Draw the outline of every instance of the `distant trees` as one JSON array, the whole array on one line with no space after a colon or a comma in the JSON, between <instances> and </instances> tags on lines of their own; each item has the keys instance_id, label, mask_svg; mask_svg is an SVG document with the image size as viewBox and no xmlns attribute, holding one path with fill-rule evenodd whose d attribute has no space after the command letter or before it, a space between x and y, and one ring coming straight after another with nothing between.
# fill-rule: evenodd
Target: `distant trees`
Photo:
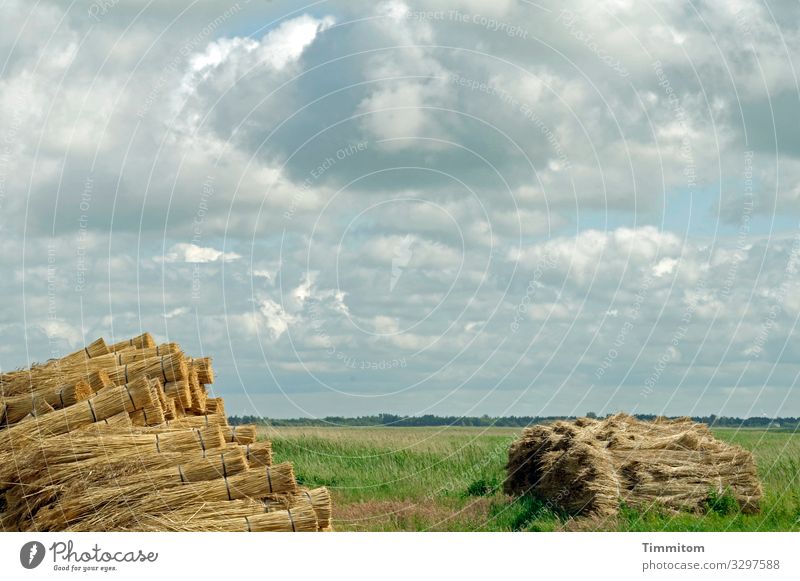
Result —
<instances>
[{"instance_id":1,"label":"distant trees","mask_svg":"<svg viewBox=\"0 0 800 581\"><path fill-rule=\"evenodd\" d=\"M429 414L418 416L404 416L383 413L377 415L353 417L330 416L323 418L308 418L276 419L249 415L228 417L231 425L253 424L277 426L338 426L367 427L372 426L395 427L438 427L451 426L474 427L521 427L564 419L575 419L575 416L518 416L492 417L485 415L480 417L460 416L437 416ZM753 417L744 419L735 417L717 416L712 414L708 416L694 416L692 420L715 427L774 428L779 426L783 429L790 430L800 428L800 418L790 417L773 418ZM654 420L657 416L650 414L636 414L635 417L642 420ZM598 418L597 414L590 412L585 417Z\"/></svg>"}]
</instances>

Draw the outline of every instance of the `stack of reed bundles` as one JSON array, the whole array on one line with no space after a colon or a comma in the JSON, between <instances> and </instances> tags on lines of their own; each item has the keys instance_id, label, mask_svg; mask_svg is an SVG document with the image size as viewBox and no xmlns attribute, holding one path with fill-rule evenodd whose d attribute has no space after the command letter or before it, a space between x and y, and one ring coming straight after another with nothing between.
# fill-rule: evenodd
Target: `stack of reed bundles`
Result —
<instances>
[{"instance_id":1,"label":"stack of reed bundles","mask_svg":"<svg viewBox=\"0 0 800 581\"><path fill-rule=\"evenodd\" d=\"M306 490L298 486L291 463L273 464L271 442L258 440L256 426L229 426L222 398L209 397L208 387L215 379L211 357L193 358L186 356L176 342L157 344L148 332L108 345L102 338L63 358L0 375L0 530L33 531L331 531L331 500L327 489Z\"/></svg>"},{"instance_id":2,"label":"stack of reed bundles","mask_svg":"<svg viewBox=\"0 0 800 581\"><path fill-rule=\"evenodd\" d=\"M674 419L658 418L653 422L640 421L624 413L601 420L585 418L529 427L510 448L504 489L509 494L533 493L550 504L574 515L615 516L623 504L643 510L654 508L680 511L703 512L714 495L732 494L744 514L758 512L762 492L753 456L743 449L716 439L706 425L696 423L689 418Z\"/></svg>"}]
</instances>

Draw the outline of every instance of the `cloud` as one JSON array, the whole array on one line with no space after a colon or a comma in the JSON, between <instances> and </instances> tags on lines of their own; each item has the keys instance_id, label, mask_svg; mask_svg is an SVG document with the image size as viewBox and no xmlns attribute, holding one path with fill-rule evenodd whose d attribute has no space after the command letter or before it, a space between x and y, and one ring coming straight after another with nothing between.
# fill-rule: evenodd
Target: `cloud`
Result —
<instances>
[{"instance_id":1,"label":"cloud","mask_svg":"<svg viewBox=\"0 0 800 581\"><path fill-rule=\"evenodd\" d=\"M183 262L190 263L205 263L221 261L228 262L239 260L242 256L234 252L223 252L210 247L201 247L194 244L178 243L171 247L169 251L163 256L163 261L169 263ZM156 257L156 260L162 260L162 257Z\"/></svg>"}]
</instances>

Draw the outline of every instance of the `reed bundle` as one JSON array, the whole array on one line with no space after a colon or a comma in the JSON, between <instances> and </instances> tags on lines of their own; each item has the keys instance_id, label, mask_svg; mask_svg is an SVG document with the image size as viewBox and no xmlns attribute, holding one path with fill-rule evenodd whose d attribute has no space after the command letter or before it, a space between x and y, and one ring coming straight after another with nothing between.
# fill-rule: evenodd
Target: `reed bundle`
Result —
<instances>
[{"instance_id":1,"label":"reed bundle","mask_svg":"<svg viewBox=\"0 0 800 581\"><path fill-rule=\"evenodd\" d=\"M152 436L143 438L139 435L126 436L112 433L110 428L94 435L86 434L81 431L55 438L55 442L30 442L28 446L18 448L15 456L19 465L14 468L0 468L0 476L6 480L24 481L30 486L37 485L43 486L42 481L65 486L78 480L85 483L89 481L100 482L134 476L145 476L151 472L183 465L192 465L214 462L223 455L231 464L249 466L245 449L223 447L218 434L211 430L199 435L189 433L191 446L186 446L186 438L162 435L158 447ZM103 440L98 444L89 440Z\"/></svg>"},{"instance_id":2,"label":"reed bundle","mask_svg":"<svg viewBox=\"0 0 800 581\"><path fill-rule=\"evenodd\" d=\"M82 363L88 360L105 355L109 353L109 349L103 338L99 338L82 349L72 353L59 359L52 360L46 365L61 366L71 365L75 363Z\"/></svg>"},{"instance_id":3,"label":"reed bundle","mask_svg":"<svg viewBox=\"0 0 800 581\"><path fill-rule=\"evenodd\" d=\"M262 467L271 466L273 461L272 444L268 441L262 441L242 446L238 444L228 443L226 448L238 447L242 448L250 465L255 468Z\"/></svg>"},{"instance_id":4,"label":"reed bundle","mask_svg":"<svg viewBox=\"0 0 800 581\"><path fill-rule=\"evenodd\" d=\"M122 386L115 388L108 388L99 392L92 397L67 408L49 413L37 418L34 428L41 434L57 435L66 433L85 425L97 422L125 411L131 412L153 403L153 394L150 381L143 377L129 385ZM31 422L25 422L25 424L12 426L0 433L0 448L8 444L9 440L20 437L30 431Z\"/></svg>"},{"instance_id":5,"label":"reed bundle","mask_svg":"<svg viewBox=\"0 0 800 581\"><path fill-rule=\"evenodd\" d=\"M201 498L205 501L218 501L250 498L255 499L262 498L275 494L293 493L298 489L291 463L283 463L278 465L248 470L238 475L206 482L191 484L167 491L159 495L160 499L150 499L154 503L161 501L170 506L180 506L184 505L193 498Z\"/></svg>"},{"instance_id":6,"label":"reed bundle","mask_svg":"<svg viewBox=\"0 0 800 581\"><path fill-rule=\"evenodd\" d=\"M127 523L113 524L109 530L120 532L154 532L158 531L179 532L314 532L318 530L315 514L312 507L306 505L294 509L265 513L261 512L229 518L219 515L193 512L188 510L184 512L154 514L136 518ZM83 526L69 527L69 531L80 531L91 530Z\"/></svg>"},{"instance_id":7,"label":"reed bundle","mask_svg":"<svg viewBox=\"0 0 800 581\"><path fill-rule=\"evenodd\" d=\"M24 386L28 385L28 391L35 387L41 378L56 376L62 373L62 370L78 366L95 357L109 353L104 340L101 338L82 349L59 359L52 359L43 364L32 366L28 369L19 370L0 374L0 383L3 387L3 394L8 395L15 395L24 390Z\"/></svg>"},{"instance_id":8,"label":"reed bundle","mask_svg":"<svg viewBox=\"0 0 800 581\"><path fill-rule=\"evenodd\" d=\"M43 504L53 501L56 495L63 491L73 477L87 478L87 473L121 475L149 468L169 466L184 459L176 458L176 454L191 452L194 456L213 457L223 453L227 456L231 451L221 449L224 443L217 427L207 429L158 435L128 436L98 431L94 433L75 432L64 441L63 437L36 442L29 437L25 445L18 446L17 453L10 458L16 461L0 463L0 490L13 489L5 495L14 497L14 484L25 484L16 488L16 494L22 497L15 505L18 520L22 515L32 519L35 511ZM125 492L130 497L135 494L144 495L149 494L149 489L142 492L118 489L116 493ZM61 528L56 524L45 530L63 530L65 523L61 522ZM43 515L46 523L57 514ZM29 498L35 495L38 499L35 503ZM37 488L35 482L46 481ZM79 466L87 467L86 471L80 471ZM237 455L244 456L240 450Z\"/></svg>"},{"instance_id":9,"label":"reed bundle","mask_svg":"<svg viewBox=\"0 0 800 581\"><path fill-rule=\"evenodd\" d=\"M322 487L313 490L301 489L296 494L278 494L270 495L262 499L241 499L229 501L218 501L204 502L198 506L189 508L183 507L176 509L170 509L164 516L172 519L189 520L194 518L214 520L243 518L251 515L296 509L303 506L311 506L315 513L320 529L330 526L331 505L329 492L326 488Z\"/></svg>"},{"instance_id":10,"label":"reed bundle","mask_svg":"<svg viewBox=\"0 0 800 581\"><path fill-rule=\"evenodd\" d=\"M315 512L311 506L305 505L295 508L265 513L258 512L249 516L229 519L195 519L183 522L180 529L187 532L194 531L253 532L314 532L318 530L318 525Z\"/></svg>"},{"instance_id":11,"label":"reed bundle","mask_svg":"<svg viewBox=\"0 0 800 581\"><path fill-rule=\"evenodd\" d=\"M181 406L186 409L191 407L191 401L192 403L190 385L188 379L175 382L169 382L164 384L164 392L167 397L177 398Z\"/></svg>"},{"instance_id":12,"label":"reed bundle","mask_svg":"<svg viewBox=\"0 0 800 581\"><path fill-rule=\"evenodd\" d=\"M157 390L157 396L159 404L163 408L161 409L166 409L167 403L167 397L164 390L162 385L159 385L160 389Z\"/></svg>"},{"instance_id":13,"label":"reed bundle","mask_svg":"<svg viewBox=\"0 0 800 581\"><path fill-rule=\"evenodd\" d=\"M92 392L96 392L114 385L111 380L107 371L103 369L98 369L87 374L85 379L89 385Z\"/></svg>"},{"instance_id":14,"label":"reed bundle","mask_svg":"<svg viewBox=\"0 0 800 581\"><path fill-rule=\"evenodd\" d=\"M163 414L165 422L177 419L178 415L177 407L174 399L168 398L165 405L163 407Z\"/></svg>"},{"instance_id":15,"label":"reed bundle","mask_svg":"<svg viewBox=\"0 0 800 581\"><path fill-rule=\"evenodd\" d=\"M165 413L160 403L156 402L156 403L146 406L139 410L134 411L129 414L130 421L135 426L157 426L165 422Z\"/></svg>"},{"instance_id":16,"label":"reed bundle","mask_svg":"<svg viewBox=\"0 0 800 581\"><path fill-rule=\"evenodd\" d=\"M189 410L193 415L203 415L207 413L206 408L207 392L204 386L198 380L196 371L194 369L190 369L189 381L191 397L192 401Z\"/></svg>"},{"instance_id":17,"label":"reed bundle","mask_svg":"<svg viewBox=\"0 0 800 581\"><path fill-rule=\"evenodd\" d=\"M37 531L170 531L312 531L330 528L330 496L326 489L299 489L290 463L274 465L271 442L257 442L256 426L228 426L223 398L211 397L206 386L215 380L211 357L187 358L176 342L157 345L149 333L108 345L101 338L80 351L27 369L0 374L0 530Z\"/></svg>"},{"instance_id":18,"label":"reed bundle","mask_svg":"<svg viewBox=\"0 0 800 581\"><path fill-rule=\"evenodd\" d=\"M178 381L187 377L188 369L184 354L179 352L159 357L150 358L107 369L111 381L116 385L127 383L140 376L158 379L163 383Z\"/></svg>"},{"instance_id":19,"label":"reed bundle","mask_svg":"<svg viewBox=\"0 0 800 581\"><path fill-rule=\"evenodd\" d=\"M208 385L214 383L214 373L211 357L205 357L203 358L197 358L189 359L188 363L193 370L196 371L199 383Z\"/></svg>"},{"instance_id":20,"label":"reed bundle","mask_svg":"<svg viewBox=\"0 0 800 581\"><path fill-rule=\"evenodd\" d=\"M744 513L757 512L762 492L752 455L747 451L714 438L707 426L686 419L643 422L621 413L601 421L583 418L573 422L564 421L527 428L509 450L508 473L504 486L507 493L516 494L532 492L572 514L615 515L622 503L645 510L655 506L676 510L704 511L711 495L731 493Z\"/></svg>"},{"instance_id":21,"label":"reed bundle","mask_svg":"<svg viewBox=\"0 0 800 581\"><path fill-rule=\"evenodd\" d=\"M225 416L224 402L222 398L208 398L206 401L206 413L211 414L219 414Z\"/></svg>"},{"instance_id":22,"label":"reed bundle","mask_svg":"<svg viewBox=\"0 0 800 581\"><path fill-rule=\"evenodd\" d=\"M218 414L208 414L210 415L188 416L171 422L166 426L171 429L176 428L182 428L214 426L224 427L228 425L226 416Z\"/></svg>"},{"instance_id":23,"label":"reed bundle","mask_svg":"<svg viewBox=\"0 0 800 581\"><path fill-rule=\"evenodd\" d=\"M30 412L16 423L19 424L34 420L39 417L54 411L54 409L44 398L36 397L32 399Z\"/></svg>"},{"instance_id":24,"label":"reed bundle","mask_svg":"<svg viewBox=\"0 0 800 581\"><path fill-rule=\"evenodd\" d=\"M68 519L73 520L84 510L95 510L124 498L126 503L154 492L188 483L216 479L241 473L249 467L242 450L225 450L200 457L197 453L141 455L134 458L119 457L97 458L69 464L57 464L47 469L35 468L36 464L26 465L19 476L27 485L8 495L8 513L16 522L36 520L38 511L44 506L58 504L61 511L62 498ZM108 504L96 503L91 507L73 499L82 499L89 489L94 490L107 490ZM56 512L43 513L42 520L55 519Z\"/></svg>"},{"instance_id":25,"label":"reed bundle","mask_svg":"<svg viewBox=\"0 0 800 581\"><path fill-rule=\"evenodd\" d=\"M145 349L155 347L156 343L150 333L145 332L135 337L115 343L107 347L109 352L116 352L131 349Z\"/></svg>"},{"instance_id":26,"label":"reed bundle","mask_svg":"<svg viewBox=\"0 0 800 581\"><path fill-rule=\"evenodd\" d=\"M95 428L104 429L114 429L119 430L123 428L131 428L133 424L132 424L129 412L123 411L99 422L87 425L80 428L82 430L87 430Z\"/></svg>"},{"instance_id":27,"label":"reed bundle","mask_svg":"<svg viewBox=\"0 0 800 581\"><path fill-rule=\"evenodd\" d=\"M92 392L88 382L81 380L73 384L50 389L28 395L13 396L5 399L6 412L5 421L9 424L16 423L34 410L34 404L37 399L43 400L56 409L62 409L81 401L88 399Z\"/></svg>"},{"instance_id":28,"label":"reed bundle","mask_svg":"<svg viewBox=\"0 0 800 581\"><path fill-rule=\"evenodd\" d=\"M139 349L133 348L93 358L85 364L93 368L111 368L143 360L164 356L175 353L181 352L180 347L177 343L167 343L148 348Z\"/></svg>"},{"instance_id":29,"label":"reed bundle","mask_svg":"<svg viewBox=\"0 0 800 581\"><path fill-rule=\"evenodd\" d=\"M314 489L302 489L291 498L290 502L290 506L297 506L306 499L312 507L315 513L319 528L324 529L329 527L331 523L332 509L332 505L329 490L325 487L321 487Z\"/></svg>"},{"instance_id":30,"label":"reed bundle","mask_svg":"<svg viewBox=\"0 0 800 581\"><path fill-rule=\"evenodd\" d=\"M2 383L2 397L10 397L57 390L65 386L73 385L80 381L88 382L93 392L108 387L111 383L107 373L100 370L91 371L84 366L57 368L44 367L35 368L24 374L15 376L15 378Z\"/></svg>"},{"instance_id":31,"label":"reed bundle","mask_svg":"<svg viewBox=\"0 0 800 581\"><path fill-rule=\"evenodd\" d=\"M255 425L226 426L228 425L222 427L223 434L226 442L234 442L240 444L251 444L257 440L257 430Z\"/></svg>"},{"instance_id":32,"label":"reed bundle","mask_svg":"<svg viewBox=\"0 0 800 581\"><path fill-rule=\"evenodd\" d=\"M38 530L121 530L133 530L142 515L154 515L204 502L264 497L270 494L292 492L297 489L291 464L282 464L274 467L247 471L231 476L208 481L189 483L163 489L142 486L114 487L99 489L87 489L82 494L63 498L54 506L39 511L33 521Z\"/></svg>"}]
</instances>

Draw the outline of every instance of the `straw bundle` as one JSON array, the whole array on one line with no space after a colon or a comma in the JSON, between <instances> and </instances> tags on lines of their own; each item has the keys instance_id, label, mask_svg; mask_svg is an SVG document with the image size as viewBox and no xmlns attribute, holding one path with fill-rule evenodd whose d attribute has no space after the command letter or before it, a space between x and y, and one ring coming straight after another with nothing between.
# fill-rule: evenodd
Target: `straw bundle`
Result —
<instances>
[{"instance_id":1,"label":"straw bundle","mask_svg":"<svg viewBox=\"0 0 800 581\"><path fill-rule=\"evenodd\" d=\"M113 388L108 388L99 392L95 396L70 407L43 415L35 424L36 430L43 434L57 435L69 432L87 424L95 423L124 411L131 412L153 403L151 385L147 379L141 378L130 385ZM4 431L0 432L0 447L7 445L9 441L25 434L31 424L27 421L24 425L13 426Z\"/></svg>"},{"instance_id":2,"label":"straw bundle","mask_svg":"<svg viewBox=\"0 0 800 581\"><path fill-rule=\"evenodd\" d=\"M0 530L37 531L68 531L127 530L312 531L330 528L330 496L325 488L309 491L298 488L291 464L274 465L270 441L256 442L257 432L254 426L228 427L223 399L210 396L206 385L215 381L211 357L188 359L176 342L157 345L147 332L139 336L107 346L101 338L82 351L26 369L0 375Z\"/></svg>"},{"instance_id":3,"label":"straw bundle","mask_svg":"<svg viewBox=\"0 0 800 581\"><path fill-rule=\"evenodd\" d=\"M159 379L163 383L178 381L187 378L188 370L185 356L179 352L163 356L150 358L108 369L110 380L116 385L127 383L140 376Z\"/></svg>"},{"instance_id":4,"label":"straw bundle","mask_svg":"<svg viewBox=\"0 0 800 581\"><path fill-rule=\"evenodd\" d=\"M188 416L169 422L165 427L171 429L195 428L212 426L227 427L227 418L218 414L212 414L210 415Z\"/></svg>"},{"instance_id":5,"label":"straw bundle","mask_svg":"<svg viewBox=\"0 0 800 581\"><path fill-rule=\"evenodd\" d=\"M198 382L196 371L192 370L191 369L189 382L192 401L189 411L195 415L202 415L207 413L206 408L207 392L203 385Z\"/></svg>"},{"instance_id":6,"label":"straw bundle","mask_svg":"<svg viewBox=\"0 0 800 581\"><path fill-rule=\"evenodd\" d=\"M206 501L218 501L251 498L258 499L274 494L291 493L296 491L297 487L292 465L288 463L282 463L274 466L249 470L237 475L207 482L191 484L166 491L158 497L168 506L180 506L186 503L187 499L196 498L201 498ZM159 501L152 499L154 503Z\"/></svg>"},{"instance_id":7,"label":"straw bundle","mask_svg":"<svg viewBox=\"0 0 800 581\"><path fill-rule=\"evenodd\" d=\"M240 450L237 455L223 454L148 473L134 474L108 481L105 486L89 485L76 479L74 488L63 494L55 502L51 499L48 506L30 514L31 522L39 530L113 530L127 520L136 520L140 514L154 514L170 508L164 497L171 494L181 499L181 492L194 487L206 486L211 482L233 478L248 467ZM183 504L190 504L198 499L184 497ZM225 473L235 475L226 477Z\"/></svg>"},{"instance_id":8,"label":"straw bundle","mask_svg":"<svg viewBox=\"0 0 800 581\"><path fill-rule=\"evenodd\" d=\"M121 462L125 464L133 462L149 468L182 461L176 454L213 455L227 450L218 427L192 430L145 434L122 433L116 426L99 427L96 423L97 430L86 429L74 431L69 434L43 440L28 436L15 443L14 456L21 461L17 464L0 462L0 489L3 483L34 480L33 475L43 471L55 479L57 466L65 466L64 470L70 473L81 463L92 461L109 464L109 471L123 472L113 464Z\"/></svg>"},{"instance_id":9,"label":"straw bundle","mask_svg":"<svg viewBox=\"0 0 800 581\"><path fill-rule=\"evenodd\" d=\"M174 399L170 398L166 400L166 404L163 407L163 414L165 422L167 421L174 420L178 418L178 413L176 404Z\"/></svg>"},{"instance_id":10,"label":"straw bundle","mask_svg":"<svg viewBox=\"0 0 800 581\"><path fill-rule=\"evenodd\" d=\"M104 341L101 337L84 348L59 359L52 359L43 364L35 365L28 369L21 370L0 374L0 382L5 388L19 383L23 384L27 383L29 387L34 386L34 381L38 378L59 373L64 369L78 366L96 357L109 353ZM12 395L10 391L3 389L7 395Z\"/></svg>"},{"instance_id":11,"label":"straw bundle","mask_svg":"<svg viewBox=\"0 0 800 581\"><path fill-rule=\"evenodd\" d=\"M138 475L146 476L153 471L198 462L215 462L222 454L233 463L244 462L244 468L248 466L245 450L223 447L219 433L209 430L201 434L175 432L169 435L160 435L158 447L153 436L115 434L110 427L98 429L95 434L82 430L41 443L33 441L17 450L18 467L0 467L0 475L6 480L18 479L32 486L43 479L52 484L59 483L64 487L77 479L84 483L88 480L99 481Z\"/></svg>"},{"instance_id":12,"label":"straw bundle","mask_svg":"<svg viewBox=\"0 0 800 581\"><path fill-rule=\"evenodd\" d=\"M81 401L88 399L92 392L88 382L81 380L74 384L39 392L32 395L15 396L5 399L6 413L5 419L8 424L16 423L34 410L34 403L37 399L41 399L56 409L62 409Z\"/></svg>"},{"instance_id":13,"label":"straw bundle","mask_svg":"<svg viewBox=\"0 0 800 581\"><path fill-rule=\"evenodd\" d=\"M257 428L253 425L242 425L238 426L223 426L222 429L226 442L233 442L244 445L245 444L250 444L256 441L257 435Z\"/></svg>"},{"instance_id":14,"label":"straw bundle","mask_svg":"<svg viewBox=\"0 0 800 581\"><path fill-rule=\"evenodd\" d=\"M329 527L331 523L332 509L332 505L330 495L328 489L324 487L320 487L312 490L302 489L290 499L291 506L297 506L306 499L312 507L315 513L319 528L324 529Z\"/></svg>"},{"instance_id":15,"label":"straw bundle","mask_svg":"<svg viewBox=\"0 0 800 581\"><path fill-rule=\"evenodd\" d=\"M677 510L703 511L711 493L731 493L743 512L758 512L761 489L752 455L741 448L716 440L706 426L685 419L644 422L622 414L599 421L583 418L573 422L559 422L527 428L509 450L508 475L503 488L510 494L534 493L572 514L615 515L621 503L646 509L655 505Z\"/></svg>"},{"instance_id":16,"label":"straw bundle","mask_svg":"<svg viewBox=\"0 0 800 581\"><path fill-rule=\"evenodd\" d=\"M114 429L118 430L124 428L131 428L133 424L132 424L129 412L123 411L99 422L87 425L80 428L82 430L86 430L95 428L106 429Z\"/></svg>"},{"instance_id":17,"label":"straw bundle","mask_svg":"<svg viewBox=\"0 0 800 581\"><path fill-rule=\"evenodd\" d=\"M249 467L242 450L226 450L222 452L200 457L196 453L143 455L133 459L121 457L97 458L69 464L57 464L47 469L36 469L34 463L21 471L20 476L26 483L26 487L8 495L8 513L18 522L36 520L38 511L46 505L59 504L56 511L43 513L39 523L50 529L51 525L46 523L56 518L62 511L68 519L74 520L86 510L96 510L107 503L112 504L122 498L127 502L144 497L152 492L188 483L216 479L241 473ZM107 501L101 501L90 506L77 499L83 499L89 490L106 490Z\"/></svg>"},{"instance_id":18,"label":"straw bundle","mask_svg":"<svg viewBox=\"0 0 800 581\"><path fill-rule=\"evenodd\" d=\"M271 466L273 461L272 446L270 441L263 441L241 446L238 444L229 443L226 447L230 448L237 447L243 448L248 462L253 468Z\"/></svg>"},{"instance_id":19,"label":"straw bundle","mask_svg":"<svg viewBox=\"0 0 800 581\"><path fill-rule=\"evenodd\" d=\"M85 364L92 367L111 368L151 358L159 357L180 352L180 346L176 343L166 343L150 348L137 349L135 348L128 349L93 358Z\"/></svg>"},{"instance_id":20,"label":"straw bundle","mask_svg":"<svg viewBox=\"0 0 800 581\"><path fill-rule=\"evenodd\" d=\"M89 384L90 388L93 393L114 385L111 380L107 371L103 369L99 369L88 373L85 380Z\"/></svg>"},{"instance_id":21,"label":"straw bundle","mask_svg":"<svg viewBox=\"0 0 800 581\"><path fill-rule=\"evenodd\" d=\"M103 338L99 338L88 345L84 348L59 359L48 362L48 365L56 365L61 366L70 365L76 363L82 363L87 360L102 356L110 352Z\"/></svg>"},{"instance_id":22,"label":"straw bundle","mask_svg":"<svg viewBox=\"0 0 800 581\"><path fill-rule=\"evenodd\" d=\"M27 422L54 411L53 407L49 405L45 399L40 397L34 397L31 403L31 408L28 415L19 420L19 423Z\"/></svg>"},{"instance_id":23,"label":"straw bundle","mask_svg":"<svg viewBox=\"0 0 800 581\"><path fill-rule=\"evenodd\" d=\"M184 408L191 408L191 391L188 379L175 382L168 382L164 384L164 392L167 397L177 398L180 404Z\"/></svg>"},{"instance_id":24,"label":"straw bundle","mask_svg":"<svg viewBox=\"0 0 800 581\"><path fill-rule=\"evenodd\" d=\"M143 349L155 347L156 344L151 334L146 332L138 336L112 344L108 348L108 352L116 352L131 349Z\"/></svg>"},{"instance_id":25,"label":"straw bundle","mask_svg":"<svg viewBox=\"0 0 800 581\"><path fill-rule=\"evenodd\" d=\"M184 484L163 489L156 489L136 485L101 489L87 489L82 494L64 498L55 507L40 510L34 520L39 530L134 530L142 515L154 515L171 511L178 507L188 507L200 501L207 502L263 497L272 494L293 492L297 488L291 464L282 464L271 468L245 471L239 474L214 480Z\"/></svg>"},{"instance_id":26,"label":"straw bundle","mask_svg":"<svg viewBox=\"0 0 800 581\"><path fill-rule=\"evenodd\" d=\"M211 357L205 357L203 358L199 358L189 359L188 363L193 370L197 372L199 384L210 384L214 383L214 374Z\"/></svg>"},{"instance_id":27,"label":"straw bundle","mask_svg":"<svg viewBox=\"0 0 800 581\"><path fill-rule=\"evenodd\" d=\"M315 532L318 528L313 508L306 505L293 509L264 513L255 508L256 512L228 517L224 511L217 512L195 511L190 510L152 515L146 515L124 524L112 523L112 531L141 532L166 531L173 532ZM80 531L88 529L79 526L67 528L70 531ZM205 506L209 503L204 503L200 506Z\"/></svg>"},{"instance_id":28,"label":"straw bundle","mask_svg":"<svg viewBox=\"0 0 800 581\"><path fill-rule=\"evenodd\" d=\"M129 419L134 426L157 426L165 422L165 415L162 407L159 403L155 403L144 407L129 414Z\"/></svg>"},{"instance_id":29,"label":"straw bundle","mask_svg":"<svg viewBox=\"0 0 800 581\"><path fill-rule=\"evenodd\" d=\"M206 401L206 413L211 414L219 414L225 416L224 402L222 398L208 398Z\"/></svg>"},{"instance_id":30,"label":"straw bundle","mask_svg":"<svg viewBox=\"0 0 800 581\"><path fill-rule=\"evenodd\" d=\"M179 522L195 520L229 520L245 518L253 515L271 513L310 506L314 510L320 529L329 526L330 511L330 497L326 488L318 488L313 490L301 490L295 494L279 494L271 495L262 499L240 499L228 501L218 501L204 502L198 506L189 508L170 508L157 518ZM320 517L324 520L319 521Z\"/></svg>"},{"instance_id":31,"label":"straw bundle","mask_svg":"<svg viewBox=\"0 0 800 581\"><path fill-rule=\"evenodd\" d=\"M87 381L93 391L98 391L103 388L111 385L110 379L106 373L99 370L91 371L84 365L60 368L42 367L35 368L22 374L17 374L12 378L2 380L2 396L9 397L56 390L66 385L72 385L80 381Z\"/></svg>"}]
</instances>

